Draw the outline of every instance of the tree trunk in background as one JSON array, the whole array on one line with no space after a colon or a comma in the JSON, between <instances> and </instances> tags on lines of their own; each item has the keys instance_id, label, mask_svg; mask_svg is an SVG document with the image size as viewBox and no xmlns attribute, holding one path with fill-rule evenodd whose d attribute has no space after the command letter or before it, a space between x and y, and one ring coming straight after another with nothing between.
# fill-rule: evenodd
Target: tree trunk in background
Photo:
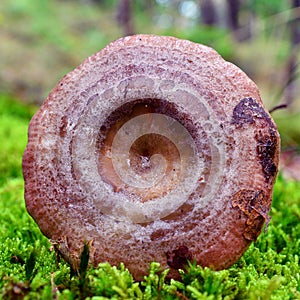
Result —
<instances>
[{"instance_id":1,"label":"tree trunk in background","mask_svg":"<svg viewBox=\"0 0 300 300\"><path fill-rule=\"evenodd\" d=\"M296 96L296 91L297 69L298 69L297 54L299 53L300 43L300 0L292 0L292 8L295 12L292 17L293 18L290 24L291 40L291 53L287 63L287 84L285 92L285 99L287 106L291 105L294 100Z\"/></svg>"},{"instance_id":2,"label":"tree trunk in background","mask_svg":"<svg viewBox=\"0 0 300 300\"><path fill-rule=\"evenodd\" d=\"M228 27L233 31L235 31L239 29L239 19L238 21L240 5L239 0L227 0L228 14Z\"/></svg>"},{"instance_id":3,"label":"tree trunk in background","mask_svg":"<svg viewBox=\"0 0 300 300\"><path fill-rule=\"evenodd\" d=\"M203 24L213 26L211 25L216 25L218 20L217 21L217 16L215 6L212 0L200 0L199 7L200 5L201 17L201 21Z\"/></svg>"},{"instance_id":4,"label":"tree trunk in background","mask_svg":"<svg viewBox=\"0 0 300 300\"><path fill-rule=\"evenodd\" d=\"M131 0L120 0L117 9L117 18L118 24L122 27L123 33L126 36L135 34L134 33L132 16L132 10L131 6L132 2Z\"/></svg>"},{"instance_id":5,"label":"tree trunk in background","mask_svg":"<svg viewBox=\"0 0 300 300\"><path fill-rule=\"evenodd\" d=\"M243 33L238 30L239 28L239 16L240 4L239 0L227 0L227 16L228 28L230 29L235 40L240 41L243 39L242 34Z\"/></svg>"}]
</instances>

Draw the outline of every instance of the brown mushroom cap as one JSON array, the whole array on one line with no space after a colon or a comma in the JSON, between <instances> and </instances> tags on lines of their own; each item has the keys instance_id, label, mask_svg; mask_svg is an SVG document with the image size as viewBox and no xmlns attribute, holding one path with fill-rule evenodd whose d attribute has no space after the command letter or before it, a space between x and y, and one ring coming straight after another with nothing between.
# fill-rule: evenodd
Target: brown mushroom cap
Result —
<instances>
[{"instance_id":1,"label":"brown mushroom cap","mask_svg":"<svg viewBox=\"0 0 300 300\"><path fill-rule=\"evenodd\" d=\"M276 126L264 107L256 85L237 67L225 61L211 48L176 38L147 35L137 35L119 39L89 58L62 79L53 90L30 122L28 144L23 157L23 170L25 181L25 198L28 211L45 235L52 240L58 250L74 269L78 269L80 256L85 242L90 244L90 259L93 264L106 261L114 265L124 262L136 279L142 279L148 270L150 261L158 261L163 268L171 268L169 275L175 278L179 277L177 269L183 269L188 260L217 269L226 268L238 260L250 244L259 234L270 210L272 191L277 171L279 148L279 136Z\"/></svg>"}]
</instances>

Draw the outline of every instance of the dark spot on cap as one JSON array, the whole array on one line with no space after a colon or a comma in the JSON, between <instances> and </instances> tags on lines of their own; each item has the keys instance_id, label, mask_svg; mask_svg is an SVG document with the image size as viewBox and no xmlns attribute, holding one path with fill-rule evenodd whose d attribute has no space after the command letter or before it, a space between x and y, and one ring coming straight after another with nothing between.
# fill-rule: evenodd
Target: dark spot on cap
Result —
<instances>
[{"instance_id":1,"label":"dark spot on cap","mask_svg":"<svg viewBox=\"0 0 300 300\"><path fill-rule=\"evenodd\" d=\"M268 182L273 181L277 173L277 166L275 162L274 161L277 155L277 137L275 129L271 128L270 128L268 133L262 133L260 130L259 132L255 137L257 144L256 150L257 152L257 156L262 167L263 172L265 176L265 180Z\"/></svg>"},{"instance_id":2,"label":"dark spot on cap","mask_svg":"<svg viewBox=\"0 0 300 300\"><path fill-rule=\"evenodd\" d=\"M261 165L264 176L267 183L271 182L275 179L277 172L277 164L278 156L277 158L278 148L278 135L277 130L270 116L260 104L256 102L252 97L242 99L238 105L234 108L232 117L231 122L237 129L242 129L246 126L255 126L256 132L255 136L256 142L256 151L258 160Z\"/></svg>"},{"instance_id":3,"label":"dark spot on cap","mask_svg":"<svg viewBox=\"0 0 300 300\"><path fill-rule=\"evenodd\" d=\"M188 247L183 245L176 249L171 252L167 252L166 254L167 258L167 263L171 268L176 269L184 269L188 262L192 260L192 255L188 248Z\"/></svg>"},{"instance_id":4,"label":"dark spot on cap","mask_svg":"<svg viewBox=\"0 0 300 300\"><path fill-rule=\"evenodd\" d=\"M245 98L240 101L236 106L233 111L232 119L230 124L234 124L237 128L241 128L246 124L254 124L256 119L267 119L269 124L269 122L270 118L262 106L258 103L253 98L249 97L250 98Z\"/></svg>"},{"instance_id":5,"label":"dark spot on cap","mask_svg":"<svg viewBox=\"0 0 300 300\"><path fill-rule=\"evenodd\" d=\"M61 123L59 129L59 133L60 137L64 138L66 136L67 130L68 121L66 116L63 116L61 120Z\"/></svg>"},{"instance_id":6,"label":"dark spot on cap","mask_svg":"<svg viewBox=\"0 0 300 300\"><path fill-rule=\"evenodd\" d=\"M247 219L245 225L246 225L245 229L243 233L244 238L251 241L256 240L260 232L265 220L268 225L270 218L268 215L270 208L271 200L266 197L265 193L261 190L257 191L243 189L233 195L231 201L233 208L237 208L244 213Z\"/></svg>"}]
</instances>

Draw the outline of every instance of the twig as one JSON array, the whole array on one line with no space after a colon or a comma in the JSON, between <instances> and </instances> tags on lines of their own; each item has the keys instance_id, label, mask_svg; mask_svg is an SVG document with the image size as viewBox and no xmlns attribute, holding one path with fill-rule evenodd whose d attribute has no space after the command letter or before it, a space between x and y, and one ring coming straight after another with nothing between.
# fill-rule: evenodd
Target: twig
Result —
<instances>
[{"instance_id":1,"label":"twig","mask_svg":"<svg viewBox=\"0 0 300 300\"><path fill-rule=\"evenodd\" d=\"M275 106L271 109L270 108L269 113L272 113L277 110L286 108L289 106L286 104L282 104Z\"/></svg>"}]
</instances>

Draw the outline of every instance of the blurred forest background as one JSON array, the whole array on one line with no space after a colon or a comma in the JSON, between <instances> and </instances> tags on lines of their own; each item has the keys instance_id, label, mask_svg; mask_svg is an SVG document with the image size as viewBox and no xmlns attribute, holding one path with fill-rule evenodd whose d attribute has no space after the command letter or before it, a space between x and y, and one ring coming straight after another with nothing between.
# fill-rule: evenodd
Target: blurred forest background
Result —
<instances>
[{"instance_id":1,"label":"blurred forest background","mask_svg":"<svg viewBox=\"0 0 300 300\"><path fill-rule=\"evenodd\" d=\"M148 33L162 35L170 35L200 43L213 47L226 59L237 65L249 75L257 84L267 108L271 111L281 133L283 154L281 162L287 177L300 180L300 60L300 0L135 0L1 0L0 5L0 96L11 97L27 104L36 104L40 105L49 92L64 75L76 67L87 57L98 51L110 42L122 36L138 33Z\"/></svg>"}]
</instances>

